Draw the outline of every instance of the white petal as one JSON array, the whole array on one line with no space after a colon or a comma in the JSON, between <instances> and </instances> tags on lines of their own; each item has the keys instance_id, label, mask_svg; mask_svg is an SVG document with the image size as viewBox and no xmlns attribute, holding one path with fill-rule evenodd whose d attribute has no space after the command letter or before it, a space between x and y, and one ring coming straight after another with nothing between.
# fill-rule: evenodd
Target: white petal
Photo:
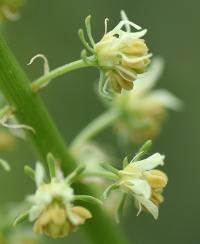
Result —
<instances>
[{"instance_id":1,"label":"white petal","mask_svg":"<svg viewBox=\"0 0 200 244\"><path fill-rule=\"evenodd\" d=\"M161 153L156 153L147 158L146 159L135 162L133 164L138 167L145 171L153 169L160 165L164 165L164 160L165 156L160 154Z\"/></svg>"},{"instance_id":2,"label":"white petal","mask_svg":"<svg viewBox=\"0 0 200 244\"><path fill-rule=\"evenodd\" d=\"M134 192L132 193L143 196L148 199L150 198L151 194L151 188L147 181L145 180L137 179L133 179L135 180L128 181L129 187L130 185L130 189Z\"/></svg>"},{"instance_id":3,"label":"white petal","mask_svg":"<svg viewBox=\"0 0 200 244\"><path fill-rule=\"evenodd\" d=\"M35 181L38 188L43 182L45 174L45 171L43 165L39 162L36 163L36 168L35 173L36 171L35 177Z\"/></svg>"},{"instance_id":4,"label":"white petal","mask_svg":"<svg viewBox=\"0 0 200 244\"><path fill-rule=\"evenodd\" d=\"M41 205L39 206L33 206L29 211L29 221L31 222L38 218L42 212L44 208L45 207Z\"/></svg>"},{"instance_id":5,"label":"white petal","mask_svg":"<svg viewBox=\"0 0 200 244\"><path fill-rule=\"evenodd\" d=\"M183 107L183 102L168 91L163 89L159 89L161 90L156 90L156 91L151 93L151 97L152 95L154 99L155 99L161 104L165 107L169 109L177 111L182 109Z\"/></svg>"},{"instance_id":6,"label":"white petal","mask_svg":"<svg viewBox=\"0 0 200 244\"><path fill-rule=\"evenodd\" d=\"M158 206L157 206L150 200L143 197L139 197L141 196L137 197L137 199L139 202L140 203L152 214L155 219L159 218L158 217L159 212L158 210Z\"/></svg>"},{"instance_id":7,"label":"white petal","mask_svg":"<svg viewBox=\"0 0 200 244\"><path fill-rule=\"evenodd\" d=\"M139 79L135 81L135 85L134 90L139 93L144 93L152 89L152 88L159 79L161 76L163 72L164 67L164 63L163 59L156 57L157 58L153 58L152 62L147 72L142 75Z\"/></svg>"}]
</instances>

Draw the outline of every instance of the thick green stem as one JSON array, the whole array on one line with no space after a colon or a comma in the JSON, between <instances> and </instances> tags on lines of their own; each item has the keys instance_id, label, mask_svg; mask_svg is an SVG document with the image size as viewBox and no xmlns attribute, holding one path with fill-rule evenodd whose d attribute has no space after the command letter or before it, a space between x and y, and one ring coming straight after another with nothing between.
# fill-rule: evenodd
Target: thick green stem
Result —
<instances>
[{"instance_id":1,"label":"thick green stem","mask_svg":"<svg viewBox=\"0 0 200 244\"><path fill-rule=\"evenodd\" d=\"M63 140L54 124L43 103L38 95L32 91L29 80L19 65L11 52L0 35L0 89L10 105L17 109L15 114L20 124L25 124L34 128L35 133L27 131L27 137L33 144L37 150L39 156L44 160L46 160L47 153L50 151L61 164L66 174L71 172L75 168L76 164L70 154ZM105 213L100 207L89 205L89 207L94 217L84 225L91 238L93 244L99 244L105 243L112 244L122 244L126 242L122 236L121 232L113 222L107 217ZM94 195L90 187L80 184L75 190L82 194Z\"/></svg>"},{"instance_id":2,"label":"thick green stem","mask_svg":"<svg viewBox=\"0 0 200 244\"><path fill-rule=\"evenodd\" d=\"M92 66L87 63L86 63L82 60L78 60L65 65L59 67L51 71L38 79L32 83L32 87L33 91L37 91L41 88L48 84L51 80L56 78L57 77L64 75L64 74L72 71L77 69Z\"/></svg>"},{"instance_id":3,"label":"thick green stem","mask_svg":"<svg viewBox=\"0 0 200 244\"><path fill-rule=\"evenodd\" d=\"M87 125L75 138L72 143L70 147L72 152L75 153L76 153L77 149L78 151L82 145L87 142L95 136L100 132L107 128L109 126L113 124L113 122L119 118L119 114L117 111L113 110L108 110L108 111L102 114Z\"/></svg>"}]
</instances>

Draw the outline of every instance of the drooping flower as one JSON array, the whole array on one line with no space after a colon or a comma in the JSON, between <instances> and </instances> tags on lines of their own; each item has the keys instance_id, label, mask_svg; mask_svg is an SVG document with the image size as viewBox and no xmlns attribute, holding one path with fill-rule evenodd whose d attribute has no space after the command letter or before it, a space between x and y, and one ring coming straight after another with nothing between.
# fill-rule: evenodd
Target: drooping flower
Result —
<instances>
[{"instance_id":1,"label":"drooping flower","mask_svg":"<svg viewBox=\"0 0 200 244\"><path fill-rule=\"evenodd\" d=\"M80 31L80 36L83 43L87 50L88 50L94 55L95 59L95 65L99 67L104 74L104 80L102 88L108 85L114 92L121 93L122 89L129 90L133 89L133 83L137 78L138 74L144 73L147 66L150 62L150 58L152 55L148 52L148 48L143 37L147 31L146 29L142 30L142 28L136 24L128 20L123 11L122 13L122 19L116 27L112 30L108 32L107 29L107 25L108 19L105 20L105 34L99 42L95 43L95 42L92 36L90 22L90 15L86 20L86 28L89 39L91 43L91 46L88 44L83 36L83 30ZM137 31L131 31L132 27ZM91 61L91 58L87 60Z\"/></svg>"},{"instance_id":2,"label":"drooping flower","mask_svg":"<svg viewBox=\"0 0 200 244\"><path fill-rule=\"evenodd\" d=\"M158 217L158 206L163 200L162 193L163 189L166 185L168 180L166 174L159 170L155 170L156 167L164 164L164 156L157 153L143 160L134 162L135 161L131 161L123 170L119 171L120 176L120 180L119 184L122 191L131 195L135 198L137 204L140 210L144 208L150 212L156 220Z\"/></svg>"},{"instance_id":3,"label":"drooping flower","mask_svg":"<svg viewBox=\"0 0 200 244\"><path fill-rule=\"evenodd\" d=\"M73 201L79 200L99 203L99 201L91 196L83 195L75 195L73 188L70 186L83 171L85 167L79 167L74 171L67 177L65 178L59 173L56 174L54 158L51 154L47 157L48 159L49 167L51 179L49 183L45 181L45 173L42 164L38 163L36 165L36 170L34 176L37 187L35 194L28 196L27 200L31 205L30 209L28 210L26 214L30 222L34 222L33 230L37 234L44 234L53 238L57 238L67 236L71 232L75 230L87 220L91 218L92 216L89 210L81 206L76 206ZM32 171L28 166L27 173ZM18 223L23 216L21 217L15 221Z\"/></svg>"},{"instance_id":4,"label":"drooping flower","mask_svg":"<svg viewBox=\"0 0 200 244\"><path fill-rule=\"evenodd\" d=\"M168 180L167 175L163 172L155 168L159 166L164 166L164 156L158 153L156 153L145 159L140 160L140 154L144 154L144 151L140 151L131 161L131 162L125 165L123 169L117 172L118 180L107 188L104 195L107 197L111 191L117 189L123 193L132 196L135 200L136 205L139 209L139 214L141 210L145 210L152 214L155 219L159 218L158 217L158 206L162 203L164 199L162 195L163 190L167 184Z\"/></svg>"},{"instance_id":5,"label":"drooping flower","mask_svg":"<svg viewBox=\"0 0 200 244\"><path fill-rule=\"evenodd\" d=\"M113 30L105 34L101 40L96 44L94 48L97 58L99 66L104 70L108 83L112 87L114 91L120 93L123 89L128 90L132 90L133 86L133 82L137 79L137 75L143 73L150 61L151 54L148 54L148 49L143 38L147 30L141 30L141 27L127 20L122 20ZM128 32L121 29L127 24L136 29L136 32Z\"/></svg>"},{"instance_id":6,"label":"drooping flower","mask_svg":"<svg viewBox=\"0 0 200 244\"><path fill-rule=\"evenodd\" d=\"M111 105L114 109L118 110L121 115L117 121L114 125L118 135L126 141L131 141L137 144L143 143L146 140L155 138L159 133L161 129L162 123L165 121L168 110L172 110L177 111L182 108L182 102L168 91L164 89L153 90L153 87L159 78L162 72L163 68L163 61L159 58L154 58L149 70L139 79L135 82L135 86L133 90L129 92L124 91L120 96L115 96Z\"/></svg>"}]
</instances>

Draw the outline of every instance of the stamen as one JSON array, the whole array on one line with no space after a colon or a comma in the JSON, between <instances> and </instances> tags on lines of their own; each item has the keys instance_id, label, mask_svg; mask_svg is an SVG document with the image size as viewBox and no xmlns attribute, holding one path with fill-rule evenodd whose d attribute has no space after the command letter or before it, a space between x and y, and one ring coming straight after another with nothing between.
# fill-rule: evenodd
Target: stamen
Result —
<instances>
[{"instance_id":1,"label":"stamen","mask_svg":"<svg viewBox=\"0 0 200 244\"><path fill-rule=\"evenodd\" d=\"M133 27L137 30L141 30L142 28L136 24L130 21L126 20L121 20L123 21L120 21L118 25L111 31L109 33L114 35L115 34L120 30L123 26L128 24Z\"/></svg>"},{"instance_id":2,"label":"stamen","mask_svg":"<svg viewBox=\"0 0 200 244\"><path fill-rule=\"evenodd\" d=\"M94 54L94 51L92 47L91 48L88 42L87 42L85 38L84 32L81 28L78 32L79 37L82 43L87 50Z\"/></svg>"},{"instance_id":3,"label":"stamen","mask_svg":"<svg viewBox=\"0 0 200 244\"><path fill-rule=\"evenodd\" d=\"M108 34L107 33L108 27L108 23L109 19L107 17L104 22L105 26L105 31L104 35Z\"/></svg>"}]
</instances>

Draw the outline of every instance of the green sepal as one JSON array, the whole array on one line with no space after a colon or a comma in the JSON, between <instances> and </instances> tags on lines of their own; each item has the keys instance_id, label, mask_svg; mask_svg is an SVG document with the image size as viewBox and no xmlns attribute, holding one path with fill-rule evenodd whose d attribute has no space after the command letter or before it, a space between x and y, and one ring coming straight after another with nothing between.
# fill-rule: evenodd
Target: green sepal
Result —
<instances>
[{"instance_id":1,"label":"green sepal","mask_svg":"<svg viewBox=\"0 0 200 244\"><path fill-rule=\"evenodd\" d=\"M85 22L86 29L88 37L92 46L93 46L94 48L95 44L92 34L91 25L91 15L90 15L86 17Z\"/></svg>"},{"instance_id":2,"label":"green sepal","mask_svg":"<svg viewBox=\"0 0 200 244\"><path fill-rule=\"evenodd\" d=\"M120 171L111 165L112 164L107 163L103 163L101 164L102 168L103 168L107 171L108 171L118 176L120 174L118 172Z\"/></svg>"},{"instance_id":3,"label":"green sepal","mask_svg":"<svg viewBox=\"0 0 200 244\"><path fill-rule=\"evenodd\" d=\"M105 198L106 200L111 193L113 191L119 188L119 185L115 183L113 184L112 184L106 188L106 189L103 193L104 200Z\"/></svg>"},{"instance_id":4,"label":"green sepal","mask_svg":"<svg viewBox=\"0 0 200 244\"><path fill-rule=\"evenodd\" d=\"M90 46L88 42L86 41L83 29L79 29L78 34L81 41L83 45L86 49L92 53L94 53L94 51Z\"/></svg>"},{"instance_id":5,"label":"green sepal","mask_svg":"<svg viewBox=\"0 0 200 244\"><path fill-rule=\"evenodd\" d=\"M69 174L66 178L66 183L68 183L70 185L75 182L84 171L86 167L84 164L79 165L71 174Z\"/></svg>"},{"instance_id":6,"label":"green sepal","mask_svg":"<svg viewBox=\"0 0 200 244\"><path fill-rule=\"evenodd\" d=\"M127 155L123 160L122 164L123 166L123 170L129 163Z\"/></svg>"},{"instance_id":7,"label":"green sepal","mask_svg":"<svg viewBox=\"0 0 200 244\"><path fill-rule=\"evenodd\" d=\"M26 175L30 177L34 182L35 180L35 170L33 170L30 166L26 165L24 167L24 171Z\"/></svg>"},{"instance_id":8,"label":"green sepal","mask_svg":"<svg viewBox=\"0 0 200 244\"><path fill-rule=\"evenodd\" d=\"M56 177L56 166L55 168L56 164L56 161L52 153L48 153L47 156L47 160L50 176L51 180L52 179Z\"/></svg>"},{"instance_id":9,"label":"green sepal","mask_svg":"<svg viewBox=\"0 0 200 244\"><path fill-rule=\"evenodd\" d=\"M4 159L0 159L0 166L7 172L9 172L11 169L9 163L8 165L8 161L7 163Z\"/></svg>"},{"instance_id":10,"label":"green sepal","mask_svg":"<svg viewBox=\"0 0 200 244\"><path fill-rule=\"evenodd\" d=\"M27 211L23 213L18 217L17 217L13 224L13 227L16 227L17 225L22 223L23 222L28 220L29 213L27 212L29 211Z\"/></svg>"},{"instance_id":11,"label":"green sepal","mask_svg":"<svg viewBox=\"0 0 200 244\"><path fill-rule=\"evenodd\" d=\"M133 158L132 162L137 161L141 159L147 154L150 149L152 145L152 140L147 140L140 148L137 153L135 157Z\"/></svg>"},{"instance_id":12,"label":"green sepal","mask_svg":"<svg viewBox=\"0 0 200 244\"><path fill-rule=\"evenodd\" d=\"M92 196L86 195L75 195L74 198L74 200L78 200L94 204L100 206L102 206L103 202L102 204L102 201Z\"/></svg>"},{"instance_id":13,"label":"green sepal","mask_svg":"<svg viewBox=\"0 0 200 244\"><path fill-rule=\"evenodd\" d=\"M123 194L122 198L121 198L118 206L116 210L115 217L115 219L118 224L120 223L120 219L123 213L124 206L127 198L127 194Z\"/></svg>"}]
</instances>

